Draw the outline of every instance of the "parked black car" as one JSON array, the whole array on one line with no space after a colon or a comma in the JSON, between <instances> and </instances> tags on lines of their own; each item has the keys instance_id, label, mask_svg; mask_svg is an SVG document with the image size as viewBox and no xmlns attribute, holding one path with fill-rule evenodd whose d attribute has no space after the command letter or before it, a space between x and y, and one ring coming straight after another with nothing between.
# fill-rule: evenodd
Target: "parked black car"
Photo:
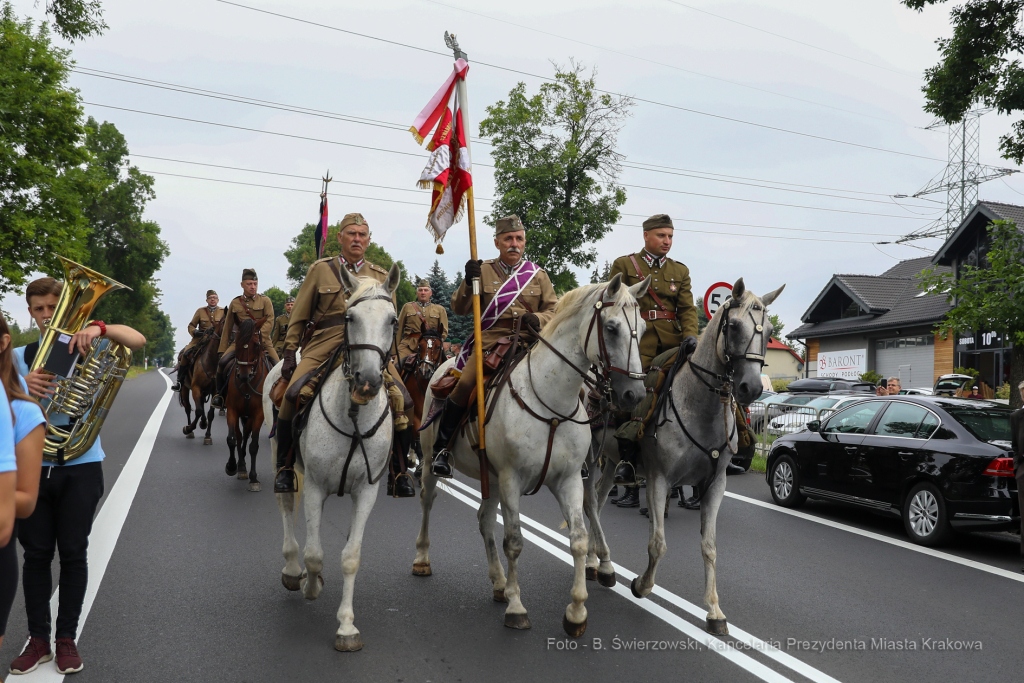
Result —
<instances>
[{"instance_id":1,"label":"parked black car","mask_svg":"<svg viewBox=\"0 0 1024 683\"><path fill-rule=\"evenodd\" d=\"M901 517L912 541L929 546L941 544L954 531L1018 529L1020 524L1010 439L1009 408L993 402L943 397L901 396L867 398L822 420L809 423L805 431L779 437L773 444L766 462L766 477L776 504L789 507L799 506L808 498L845 502Z\"/></svg>"},{"instance_id":2,"label":"parked black car","mask_svg":"<svg viewBox=\"0 0 1024 683\"><path fill-rule=\"evenodd\" d=\"M841 391L866 392L875 392L875 386L870 382L834 377L816 377L800 379L790 382L786 390L790 392L803 392L826 393Z\"/></svg>"}]
</instances>

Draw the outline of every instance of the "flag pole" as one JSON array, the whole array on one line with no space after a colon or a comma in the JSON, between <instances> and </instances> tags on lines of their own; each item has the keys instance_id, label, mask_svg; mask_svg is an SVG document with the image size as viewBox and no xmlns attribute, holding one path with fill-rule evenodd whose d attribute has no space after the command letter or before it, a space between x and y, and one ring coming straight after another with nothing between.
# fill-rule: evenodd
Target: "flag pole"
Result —
<instances>
[{"instance_id":1,"label":"flag pole","mask_svg":"<svg viewBox=\"0 0 1024 683\"><path fill-rule=\"evenodd\" d=\"M485 422L485 403L480 299L481 283L479 278L474 278L471 283L472 295L474 339L473 358L476 369L476 400L477 404L479 441L477 450L480 463L481 495L483 499L489 499L489 473L486 455ZM468 97L465 79L458 79L456 87L466 141L466 146L471 168L472 158L470 150L471 127L468 112ZM470 249L471 260L478 261L473 185L466 192ZM445 31L445 43L453 51L455 60L462 59L468 61L468 55L461 50L455 36Z\"/></svg>"}]
</instances>

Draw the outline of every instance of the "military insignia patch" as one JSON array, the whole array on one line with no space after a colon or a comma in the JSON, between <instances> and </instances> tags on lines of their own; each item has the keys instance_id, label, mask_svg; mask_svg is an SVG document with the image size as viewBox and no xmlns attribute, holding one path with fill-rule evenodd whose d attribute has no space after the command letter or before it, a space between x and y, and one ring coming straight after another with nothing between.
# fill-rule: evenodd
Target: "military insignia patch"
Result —
<instances>
[{"instance_id":1,"label":"military insignia patch","mask_svg":"<svg viewBox=\"0 0 1024 683\"><path fill-rule=\"evenodd\" d=\"M671 292L676 292L678 289L678 285L675 283L670 283L669 288Z\"/></svg>"}]
</instances>

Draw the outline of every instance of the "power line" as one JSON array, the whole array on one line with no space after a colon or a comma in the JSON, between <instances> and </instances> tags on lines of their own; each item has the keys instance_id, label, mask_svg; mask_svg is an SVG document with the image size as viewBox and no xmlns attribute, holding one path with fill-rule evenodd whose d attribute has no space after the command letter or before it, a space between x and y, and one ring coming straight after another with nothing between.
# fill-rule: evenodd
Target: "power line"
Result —
<instances>
[{"instance_id":1,"label":"power line","mask_svg":"<svg viewBox=\"0 0 1024 683\"><path fill-rule=\"evenodd\" d=\"M676 0L666 0L670 3L726 21L735 24L760 32L770 35L817 50L877 68L881 69L907 77L918 79L918 77L907 73L876 64L831 50L748 24L689 5L683 3Z\"/></svg>"},{"instance_id":2,"label":"power line","mask_svg":"<svg viewBox=\"0 0 1024 683\"><path fill-rule=\"evenodd\" d=\"M743 224L739 223L682 218L674 218L672 222L685 222L718 225L733 227L745 227L761 229L818 233L833 234L831 231L816 229L793 228L755 224ZM844 230L842 234L868 236L898 237L899 236L888 233L882 233L854 231L846 231ZM642 214L622 213L623 216L642 218L648 218L650 214Z\"/></svg>"},{"instance_id":3,"label":"power line","mask_svg":"<svg viewBox=\"0 0 1024 683\"><path fill-rule=\"evenodd\" d=\"M945 159L884 148L769 125L662 102L611 91L595 88L595 92L621 97L644 103L725 121L817 140L896 155L933 161L945 162ZM343 29L328 25L253 7L227 0L214 0L220 3L294 21L418 51L451 58L450 54ZM482 66L539 79L545 82L552 82L549 77L477 60L472 65Z\"/></svg>"},{"instance_id":4,"label":"power line","mask_svg":"<svg viewBox=\"0 0 1024 683\"><path fill-rule=\"evenodd\" d=\"M704 73L607 47L557 34L537 28L440 2L436 0L423 0L426 2L450 9L548 36L663 67L771 95L855 115L909 127L915 127L903 121L873 115L802 98L728 79Z\"/></svg>"}]
</instances>

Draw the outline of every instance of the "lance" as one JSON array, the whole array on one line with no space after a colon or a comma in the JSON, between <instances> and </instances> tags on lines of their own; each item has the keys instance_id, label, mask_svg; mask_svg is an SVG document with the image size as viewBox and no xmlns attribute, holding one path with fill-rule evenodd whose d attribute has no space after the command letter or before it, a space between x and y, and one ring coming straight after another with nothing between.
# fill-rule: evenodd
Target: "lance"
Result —
<instances>
[{"instance_id":1,"label":"lance","mask_svg":"<svg viewBox=\"0 0 1024 683\"><path fill-rule=\"evenodd\" d=\"M485 403L480 299L481 283L479 278L474 278L471 283L472 295L474 338L473 359L476 369L476 390L479 437L477 451L480 466L481 480L481 495L483 499L489 499L489 471L486 453L485 424ZM456 88L466 140L466 152L469 157L469 168L472 169L470 146L471 128L468 110L468 99L466 79L457 79ZM474 183L466 191L470 250L471 259L478 260L473 187ZM453 50L455 60L462 59L468 61L468 55L461 50L455 36L445 31L445 45Z\"/></svg>"},{"instance_id":2,"label":"lance","mask_svg":"<svg viewBox=\"0 0 1024 683\"><path fill-rule=\"evenodd\" d=\"M326 247L327 235L327 225L323 215L323 208L327 195L328 185L332 178L328 169L326 174L322 178L321 205L321 214L318 218L317 232L315 240L317 254L315 258L320 259L323 255L323 251Z\"/></svg>"}]
</instances>

